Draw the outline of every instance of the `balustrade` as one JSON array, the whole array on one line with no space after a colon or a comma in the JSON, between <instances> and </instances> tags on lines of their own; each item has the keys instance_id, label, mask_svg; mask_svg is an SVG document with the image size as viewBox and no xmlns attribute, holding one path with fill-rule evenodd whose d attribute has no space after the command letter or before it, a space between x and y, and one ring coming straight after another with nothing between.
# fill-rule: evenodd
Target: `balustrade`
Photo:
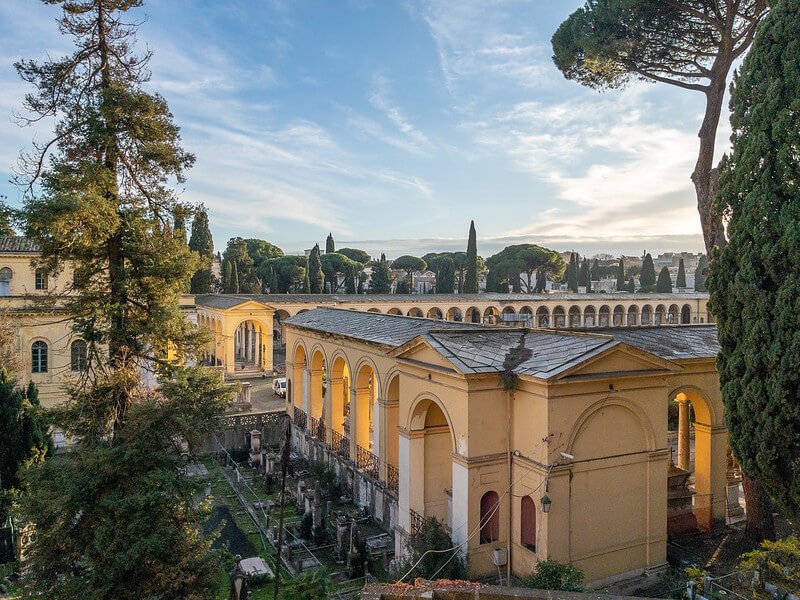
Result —
<instances>
[{"instance_id":1,"label":"balustrade","mask_svg":"<svg viewBox=\"0 0 800 600\"><path fill-rule=\"evenodd\" d=\"M399 489L399 470L394 466L390 464L387 464L387 485L388 489L397 493Z\"/></svg>"},{"instance_id":2,"label":"balustrade","mask_svg":"<svg viewBox=\"0 0 800 600\"><path fill-rule=\"evenodd\" d=\"M422 515L412 509L409 509L411 535L414 536L422 529L425 519Z\"/></svg>"},{"instance_id":3,"label":"balustrade","mask_svg":"<svg viewBox=\"0 0 800 600\"><path fill-rule=\"evenodd\" d=\"M296 426L302 430L305 430L307 425L307 414L301 409L297 407L294 407L294 422Z\"/></svg>"},{"instance_id":4,"label":"balustrade","mask_svg":"<svg viewBox=\"0 0 800 600\"><path fill-rule=\"evenodd\" d=\"M377 456L370 451L360 446L357 446L356 461L356 465L357 469L365 472L375 479L379 479L379 460Z\"/></svg>"},{"instance_id":5,"label":"balustrade","mask_svg":"<svg viewBox=\"0 0 800 600\"><path fill-rule=\"evenodd\" d=\"M331 446L335 452L346 459L350 459L350 442L349 438L344 436L333 429L331 432Z\"/></svg>"}]
</instances>

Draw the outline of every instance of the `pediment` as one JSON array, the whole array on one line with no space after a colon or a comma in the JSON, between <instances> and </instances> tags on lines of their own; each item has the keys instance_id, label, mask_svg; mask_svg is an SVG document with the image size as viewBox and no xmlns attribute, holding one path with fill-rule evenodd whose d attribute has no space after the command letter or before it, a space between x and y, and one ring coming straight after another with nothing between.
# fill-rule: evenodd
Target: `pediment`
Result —
<instances>
[{"instance_id":1,"label":"pediment","mask_svg":"<svg viewBox=\"0 0 800 600\"><path fill-rule=\"evenodd\" d=\"M454 364L449 361L430 345L423 337L418 337L398 347L391 352L392 356L410 363L414 363L435 368L439 370L456 371L461 371Z\"/></svg>"},{"instance_id":2,"label":"pediment","mask_svg":"<svg viewBox=\"0 0 800 600\"><path fill-rule=\"evenodd\" d=\"M673 372L682 370L681 366L652 354L638 349L623 343L620 343L597 355L581 362L559 374L556 379L560 380L603 377L604 376L618 376L622 374L648 374Z\"/></svg>"}]
</instances>

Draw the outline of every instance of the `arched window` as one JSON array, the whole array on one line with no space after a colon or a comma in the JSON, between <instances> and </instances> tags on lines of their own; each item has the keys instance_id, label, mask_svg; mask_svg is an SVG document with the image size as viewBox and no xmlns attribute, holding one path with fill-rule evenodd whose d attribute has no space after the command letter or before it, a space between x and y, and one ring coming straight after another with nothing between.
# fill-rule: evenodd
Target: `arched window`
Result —
<instances>
[{"instance_id":1,"label":"arched window","mask_svg":"<svg viewBox=\"0 0 800 600\"><path fill-rule=\"evenodd\" d=\"M10 296L10 284L13 277L13 273L11 269L7 267L2 267L4 268L0 268L0 296Z\"/></svg>"},{"instance_id":2,"label":"arched window","mask_svg":"<svg viewBox=\"0 0 800 600\"><path fill-rule=\"evenodd\" d=\"M536 508L533 499L529 496L524 496L521 501L521 509L520 522L521 538L520 540L521 544L530 550L535 552L536 548Z\"/></svg>"},{"instance_id":3,"label":"arched window","mask_svg":"<svg viewBox=\"0 0 800 600\"><path fill-rule=\"evenodd\" d=\"M499 539L500 514L499 507L499 499L498 494L494 491L488 491L482 497L480 503L480 521L481 525L480 534L480 544L493 542Z\"/></svg>"},{"instance_id":4,"label":"arched window","mask_svg":"<svg viewBox=\"0 0 800 600\"><path fill-rule=\"evenodd\" d=\"M74 372L79 372L86 371L88 367L87 360L87 345L85 341L81 340L74 340L71 345L71 370Z\"/></svg>"},{"instance_id":5,"label":"arched window","mask_svg":"<svg viewBox=\"0 0 800 600\"><path fill-rule=\"evenodd\" d=\"M48 345L43 341L37 341L32 344L32 373L46 373L48 370Z\"/></svg>"}]
</instances>

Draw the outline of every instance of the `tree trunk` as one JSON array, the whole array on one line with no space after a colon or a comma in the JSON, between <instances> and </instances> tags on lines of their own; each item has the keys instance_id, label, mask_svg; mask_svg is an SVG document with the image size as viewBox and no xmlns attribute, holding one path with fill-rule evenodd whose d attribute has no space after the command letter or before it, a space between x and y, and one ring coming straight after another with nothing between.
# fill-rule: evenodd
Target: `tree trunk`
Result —
<instances>
[{"instance_id":1,"label":"tree trunk","mask_svg":"<svg viewBox=\"0 0 800 600\"><path fill-rule=\"evenodd\" d=\"M742 483L746 501L746 519L745 538L746 542L754 547L760 544L763 539L775 540L776 536L773 512L773 506L769 496L759 482L742 472Z\"/></svg>"}]
</instances>

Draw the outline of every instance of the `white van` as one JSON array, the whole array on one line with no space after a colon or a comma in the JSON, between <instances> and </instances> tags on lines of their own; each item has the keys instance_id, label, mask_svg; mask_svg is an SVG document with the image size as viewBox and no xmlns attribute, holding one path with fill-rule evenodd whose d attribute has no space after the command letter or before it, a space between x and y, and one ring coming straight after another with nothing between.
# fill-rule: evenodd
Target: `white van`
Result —
<instances>
[{"instance_id":1,"label":"white van","mask_svg":"<svg viewBox=\"0 0 800 600\"><path fill-rule=\"evenodd\" d=\"M287 382L286 378L280 377L282 378L275 378L272 385L273 391L277 396L284 398L286 397L287 389Z\"/></svg>"}]
</instances>

